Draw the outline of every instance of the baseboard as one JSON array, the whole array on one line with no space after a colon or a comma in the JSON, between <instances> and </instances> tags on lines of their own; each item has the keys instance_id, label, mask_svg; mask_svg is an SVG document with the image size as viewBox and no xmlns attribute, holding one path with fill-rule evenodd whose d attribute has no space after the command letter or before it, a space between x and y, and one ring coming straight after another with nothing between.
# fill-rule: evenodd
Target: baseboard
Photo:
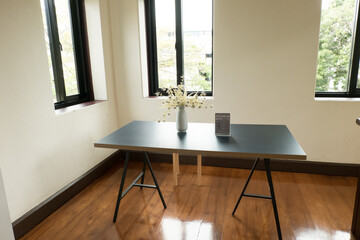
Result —
<instances>
[{"instance_id":1,"label":"baseboard","mask_svg":"<svg viewBox=\"0 0 360 240\"><path fill-rule=\"evenodd\" d=\"M299 173L319 174L339 176L352 176L357 177L359 172L360 164L333 163L321 162L308 161L294 160L271 160L271 164L270 167L272 171L294 172ZM203 157L202 165L208 166L225 167L234 168L251 169L255 159L241 159L210 157ZM168 154L149 153L150 160L153 162L163 162L172 163L172 156ZM194 165L197 163L196 156L180 156L180 164L190 164ZM137 161L143 161L143 154L140 152L132 152L130 159ZM256 170L264 170L264 165L262 161L260 161L257 166Z\"/></svg>"},{"instance_id":2,"label":"baseboard","mask_svg":"<svg viewBox=\"0 0 360 240\"><path fill-rule=\"evenodd\" d=\"M121 156L120 151L117 151L91 169L57 192L34 208L18 219L12 223L15 238L17 239L21 237L59 208L76 195L84 189L90 184L100 177L113 165L120 160Z\"/></svg>"}]
</instances>

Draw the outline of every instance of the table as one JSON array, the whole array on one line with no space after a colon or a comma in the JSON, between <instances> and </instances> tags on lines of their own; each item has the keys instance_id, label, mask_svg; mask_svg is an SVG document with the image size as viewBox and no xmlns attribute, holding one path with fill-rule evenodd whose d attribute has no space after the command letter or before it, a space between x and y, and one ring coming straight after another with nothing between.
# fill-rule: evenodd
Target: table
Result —
<instances>
[{"instance_id":1,"label":"table","mask_svg":"<svg viewBox=\"0 0 360 240\"><path fill-rule=\"evenodd\" d=\"M165 209L166 205L153 172L147 152L152 152L173 154L173 159L178 160L178 154L193 155L197 155L201 165L201 156L208 156L234 158L254 158L256 159L249 176L237 202L234 209L233 214L234 215L242 197L251 197L271 199L272 201L279 239L282 239L280 224L277 209L275 196L270 169L270 159L290 159L305 160L307 156L285 125L267 125L245 124L231 124L231 137L220 137L215 135L215 126L211 123L190 123L186 133L178 133L174 122L165 122L133 121L111 134L95 143L95 147L119 149L126 150L126 156L123 173L114 216L114 222L115 222L121 198L123 197L132 186L157 188ZM250 194L246 194L245 191L259 160L263 160L265 164L265 168L269 185L271 196L267 196ZM143 151L145 154L143 171L123 194L123 188L130 151ZM148 164L156 186L142 184L146 165ZM174 164L174 171L178 171L178 167ZM141 184L135 183L141 178Z\"/></svg>"}]
</instances>

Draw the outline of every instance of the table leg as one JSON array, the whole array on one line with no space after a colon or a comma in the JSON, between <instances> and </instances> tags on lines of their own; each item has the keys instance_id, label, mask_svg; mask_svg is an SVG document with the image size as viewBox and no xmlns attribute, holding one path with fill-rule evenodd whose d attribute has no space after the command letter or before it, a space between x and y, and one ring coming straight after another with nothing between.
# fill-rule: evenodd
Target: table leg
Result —
<instances>
[{"instance_id":1,"label":"table leg","mask_svg":"<svg viewBox=\"0 0 360 240\"><path fill-rule=\"evenodd\" d=\"M253 165L249 176L242 191L240 196L232 213L232 215L234 215L241 200L244 195L246 189L251 178L256 167L259 160L259 158L257 158Z\"/></svg>"},{"instance_id":2,"label":"table leg","mask_svg":"<svg viewBox=\"0 0 360 240\"><path fill-rule=\"evenodd\" d=\"M176 153L176 165L177 175L181 174L180 173L179 162L179 153Z\"/></svg>"},{"instance_id":3,"label":"table leg","mask_svg":"<svg viewBox=\"0 0 360 240\"><path fill-rule=\"evenodd\" d=\"M145 171L146 163L146 158L145 160L146 156L144 154L143 167L142 172L143 174L141 178L141 184L144 184ZM141 186L140 188L142 189L144 187Z\"/></svg>"},{"instance_id":4,"label":"table leg","mask_svg":"<svg viewBox=\"0 0 360 240\"><path fill-rule=\"evenodd\" d=\"M177 153L173 153L173 169L174 185L176 186L178 185L177 178Z\"/></svg>"},{"instance_id":5,"label":"table leg","mask_svg":"<svg viewBox=\"0 0 360 240\"><path fill-rule=\"evenodd\" d=\"M145 159L149 167L151 175L152 175L154 182L160 197L164 207L166 209L167 207L161 192L159 185L153 172L153 170L148 156L147 152L143 152L145 153Z\"/></svg>"},{"instance_id":6,"label":"table leg","mask_svg":"<svg viewBox=\"0 0 360 240\"><path fill-rule=\"evenodd\" d=\"M126 175L127 167L129 161L130 153L129 151L126 151L126 156L124 166L122 177L122 178L119 191L117 200L114 214L113 221L114 222L116 222L119 207L122 196L123 189Z\"/></svg>"},{"instance_id":7,"label":"table leg","mask_svg":"<svg viewBox=\"0 0 360 240\"><path fill-rule=\"evenodd\" d=\"M271 176L269 159L264 159L265 168L268 182L270 190L271 196L258 195L254 194L246 194L245 191L251 178L259 159L256 159L256 160L252 168L249 176L247 180L240 196L233 211L232 215L234 215L239 204L239 203L243 196L246 197L260 198L267 199L271 199L272 201L274 214L277 228L278 236L279 240L282 240L282 237L280 225L277 208L276 203L274 190Z\"/></svg>"},{"instance_id":8,"label":"table leg","mask_svg":"<svg viewBox=\"0 0 360 240\"><path fill-rule=\"evenodd\" d=\"M202 168L202 157L201 155L197 155L197 185L200 186L201 186L201 182Z\"/></svg>"},{"instance_id":9,"label":"table leg","mask_svg":"<svg viewBox=\"0 0 360 240\"><path fill-rule=\"evenodd\" d=\"M278 236L279 240L281 240L282 239L282 235L280 225L277 208L276 203L275 195L273 186L271 174L270 169L270 160L268 159L264 159L265 167L268 181L270 190L273 207L274 214L277 228Z\"/></svg>"}]
</instances>

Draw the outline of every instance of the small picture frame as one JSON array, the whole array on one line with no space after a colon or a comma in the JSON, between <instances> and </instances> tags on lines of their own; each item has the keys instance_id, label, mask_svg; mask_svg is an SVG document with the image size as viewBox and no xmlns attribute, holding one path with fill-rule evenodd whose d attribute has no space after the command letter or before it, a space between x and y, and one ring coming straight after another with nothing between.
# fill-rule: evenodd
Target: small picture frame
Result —
<instances>
[{"instance_id":1,"label":"small picture frame","mask_svg":"<svg viewBox=\"0 0 360 240\"><path fill-rule=\"evenodd\" d=\"M230 136L230 113L215 113L215 135L218 136Z\"/></svg>"}]
</instances>

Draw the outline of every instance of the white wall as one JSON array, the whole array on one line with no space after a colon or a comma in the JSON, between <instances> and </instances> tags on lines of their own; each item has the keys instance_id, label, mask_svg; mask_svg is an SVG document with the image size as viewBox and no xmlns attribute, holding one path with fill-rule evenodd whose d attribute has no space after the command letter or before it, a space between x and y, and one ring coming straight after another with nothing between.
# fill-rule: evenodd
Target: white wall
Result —
<instances>
[{"instance_id":1,"label":"white wall","mask_svg":"<svg viewBox=\"0 0 360 240\"><path fill-rule=\"evenodd\" d=\"M0 163L12 222L18 218L107 157L113 150L94 149L93 145L94 141L110 133L118 127L112 67L111 43L106 2L96 5L103 16L102 21L98 26L104 25L103 29L99 31L103 39L94 42L90 39L91 44L103 49L102 69L98 69L97 65L92 66L94 73L94 81L106 80L106 89L108 101L64 114L56 114L52 101L52 93L44 37L42 19L39 0L1 0L0 5L0 139ZM93 49L91 55L101 55L98 51ZM104 98L104 89L100 95ZM94 34L90 32L90 38Z\"/></svg>"},{"instance_id":2,"label":"white wall","mask_svg":"<svg viewBox=\"0 0 360 240\"><path fill-rule=\"evenodd\" d=\"M212 111L190 111L188 115L189 121L200 122L214 122L214 112L231 112L232 123L255 123L286 124L308 155L308 159L314 161L353 163L360 163L360 129L355 124L355 119L360 116L360 101L315 101L314 96L321 4L321 0L214 0L215 9L214 38L214 100L209 102L215 106ZM161 117L160 100L143 98L140 54L138 6L138 0L110 0L112 34L116 85L118 94L118 114L120 125L135 119L142 120L156 120Z\"/></svg>"}]
</instances>

